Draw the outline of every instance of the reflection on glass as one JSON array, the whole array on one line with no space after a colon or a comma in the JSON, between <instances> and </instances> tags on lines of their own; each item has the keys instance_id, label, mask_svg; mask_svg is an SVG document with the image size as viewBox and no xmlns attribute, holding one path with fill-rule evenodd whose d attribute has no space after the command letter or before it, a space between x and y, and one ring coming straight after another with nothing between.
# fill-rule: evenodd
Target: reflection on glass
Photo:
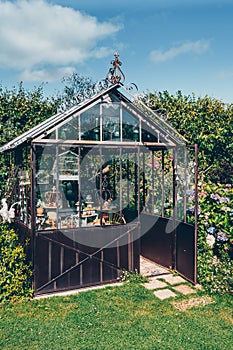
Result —
<instances>
[{"instance_id":1,"label":"reflection on glass","mask_svg":"<svg viewBox=\"0 0 233 350\"><path fill-rule=\"evenodd\" d=\"M73 119L61 126L58 130L58 137L59 139L68 140L77 140L78 138L78 117L74 117Z\"/></svg>"},{"instance_id":2,"label":"reflection on glass","mask_svg":"<svg viewBox=\"0 0 233 350\"><path fill-rule=\"evenodd\" d=\"M114 103L108 104L106 103L102 105L103 125L103 141L109 141L107 140L115 141L119 141L120 139L120 104L118 103Z\"/></svg>"},{"instance_id":3,"label":"reflection on glass","mask_svg":"<svg viewBox=\"0 0 233 350\"><path fill-rule=\"evenodd\" d=\"M124 109L123 108L122 125L122 137L123 141L139 141L139 121L130 114L129 113L129 112Z\"/></svg>"},{"instance_id":4,"label":"reflection on glass","mask_svg":"<svg viewBox=\"0 0 233 350\"><path fill-rule=\"evenodd\" d=\"M100 105L98 104L87 111L81 114L80 122L81 124L81 140L92 140L99 141L100 139Z\"/></svg>"},{"instance_id":5,"label":"reflection on glass","mask_svg":"<svg viewBox=\"0 0 233 350\"><path fill-rule=\"evenodd\" d=\"M157 133L153 133L151 129L146 125L143 122L142 125L142 141L145 142L158 142Z\"/></svg>"},{"instance_id":6,"label":"reflection on glass","mask_svg":"<svg viewBox=\"0 0 233 350\"><path fill-rule=\"evenodd\" d=\"M54 131L52 132L47 134L42 138L47 139L56 139L56 132Z\"/></svg>"}]
</instances>

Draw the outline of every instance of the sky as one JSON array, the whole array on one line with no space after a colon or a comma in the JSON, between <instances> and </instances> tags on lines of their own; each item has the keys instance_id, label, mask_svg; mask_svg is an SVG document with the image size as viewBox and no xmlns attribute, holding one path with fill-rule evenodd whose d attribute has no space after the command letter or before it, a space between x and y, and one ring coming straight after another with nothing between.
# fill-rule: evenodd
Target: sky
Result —
<instances>
[{"instance_id":1,"label":"sky","mask_svg":"<svg viewBox=\"0 0 233 350\"><path fill-rule=\"evenodd\" d=\"M12 1L0 0L0 84L4 87L12 88L22 81L25 87L29 89L44 83L44 94L53 95L63 90L62 78L75 72L97 81L105 78L116 51L122 63L121 68L126 77L125 85L135 82L140 92L153 92L166 90L171 94L175 94L179 89L185 96L193 93L198 97L208 96L219 99L226 103L233 103L233 47L232 43L233 25L233 0L120 0L114 1L98 0L20 0Z\"/></svg>"}]
</instances>

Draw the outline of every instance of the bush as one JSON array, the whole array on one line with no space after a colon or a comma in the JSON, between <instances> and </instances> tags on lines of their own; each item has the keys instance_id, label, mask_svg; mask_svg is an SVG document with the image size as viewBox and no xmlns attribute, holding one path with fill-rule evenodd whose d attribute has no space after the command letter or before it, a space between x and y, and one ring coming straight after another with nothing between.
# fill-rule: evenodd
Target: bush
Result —
<instances>
[{"instance_id":1,"label":"bush","mask_svg":"<svg viewBox=\"0 0 233 350\"><path fill-rule=\"evenodd\" d=\"M17 234L14 229L10 228L9 224L2 224L1 222L0 229L0 273L1 277L0 282L0 303L7 301L14 301L30 297L32 294L31 283L31 279L32 273L30 265L26 261L25 247L19 243ZM25 242L25 246L29 244L29 242Z\"/></svg>"},{"instance_id":2,"label":"bush","mask_svg":"<svg viewBox=\"0 0 233 350\"><path fill-rule=\"evenodd\" d=\"M216 293L233 292L233 215L233 189L231 185L215 184L205 183L207 184L201 184L199 191L199 208L198 243L198 280L209 292Z\"/></svg>"}]
</instances>

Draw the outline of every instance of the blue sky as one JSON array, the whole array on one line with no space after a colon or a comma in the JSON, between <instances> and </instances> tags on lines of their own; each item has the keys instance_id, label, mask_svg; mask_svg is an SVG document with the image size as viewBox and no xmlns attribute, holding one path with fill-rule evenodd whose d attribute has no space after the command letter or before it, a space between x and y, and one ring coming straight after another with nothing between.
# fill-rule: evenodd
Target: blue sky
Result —
<instances>
[{"instance_id":1,"label":"blue sky","mask_svg":"<svg viewBox=\"0 0 233 350\"><path fill-rule=\"evenodd\" d=\"M54 94L63 89L62 77L75 71L94 80L101 80L105 77L115 52L119 52L123 70L126 76L126 83L134 82L141 92L167 90L171 93L181 90L183 94L195 93L196 96L208 96L217 98L227 103L233 103L233 74L232 45L233 23L232 19L233 7L233 0L122 0L114 1L78 0L74 1L46 0L30 0L4 1L0 0L0 81L3 86L12 87L22 80L27 88L46 82L45 93Z\"/></svg>"}]
</instances>

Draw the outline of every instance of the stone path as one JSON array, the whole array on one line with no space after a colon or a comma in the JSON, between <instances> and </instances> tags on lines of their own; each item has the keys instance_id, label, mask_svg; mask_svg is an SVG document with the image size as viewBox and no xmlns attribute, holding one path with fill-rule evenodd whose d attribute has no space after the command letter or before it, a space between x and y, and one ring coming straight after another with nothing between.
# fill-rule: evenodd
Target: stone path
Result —
<instances>
[{"instance_id":1,"label":"stone path","mask_svg":"<svg viewBox=\"0 0 233 350\"><path fill-rule=\"evenodd\" d=\"M142 256L140 256L140 272L143 276L147 277L161 275L169 273L169 270L147 259Z\"/></svg>"},{"instance_id":2,"label":"stone path","mask_svg":"<svg viewBox=\"0 0 233 350\"><path fill-rule=\"evenodd\" d=\"M145 288L149 290L153 290L154 291L154 295L161 300L162 300L173 297L173 298L178 296L179 295L184 295L195 294L200 287L198 286L193 286L189 284L186 280L179 276L173 275L170 273L163 276L156 276L149 278L149 282L144 283Z\"/></svg>"},{"instance_id":3,"label":"stone path","mask_svg":"<svg viewBox=\"0 0 233 350\"><path fill-rule=\"evenodd\" d=\"M141 256L140 257L140 273L145 277L149 277L149 282L143 284L146 289L154 291L154 295L158 298L162 300L169 298L174 298L181 294L184 295L195 294L200 287L201 286L194 286L188 283L185 279L180 276L172 274L168 269L157 264Z\"/></svg>"}]
</instances>

